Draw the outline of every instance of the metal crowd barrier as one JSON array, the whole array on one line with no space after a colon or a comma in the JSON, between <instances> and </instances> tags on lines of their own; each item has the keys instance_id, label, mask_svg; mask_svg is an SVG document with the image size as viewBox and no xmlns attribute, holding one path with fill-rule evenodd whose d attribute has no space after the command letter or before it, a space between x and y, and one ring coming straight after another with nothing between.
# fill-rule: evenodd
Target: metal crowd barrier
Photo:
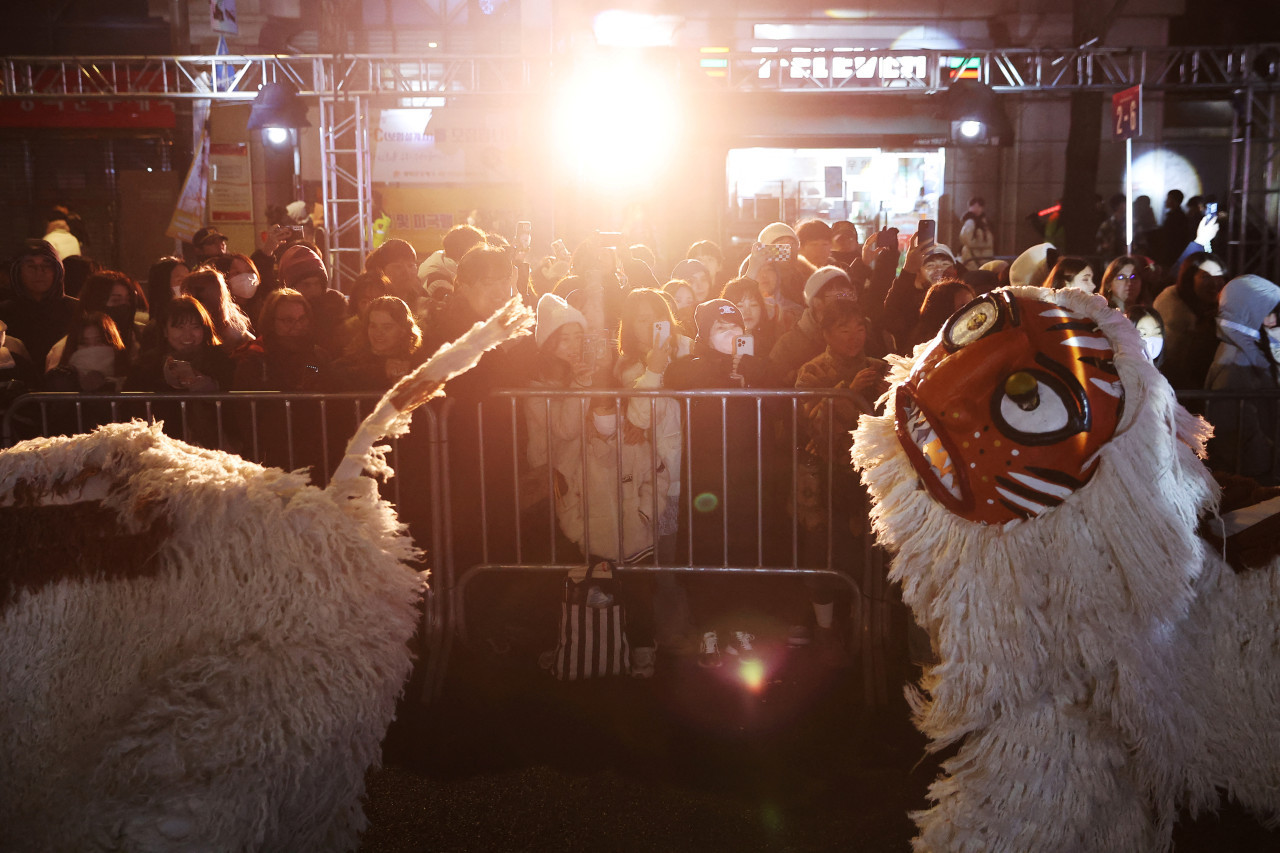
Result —
<instances>
[{"instance_id":1,"label":"metal crowd barrier","mask_svg":"<svg viewBox=\"0 0 1280 853\"><path fill-rule=\"evenodd\" d=\"M523 389L497 391L480 400L446 397L418 410L410 433L390 445L395 476L380 487L427 556L432 575L421 636L425 699L438 696L455 639L469 639L469 589L478 577L491 574L561 575L584 562L592 547L591 504L583 502L582 543L574 544L558 530L556 467L531 465L529 448L555 446L551 419L536 414L577 406L573 417L587 430L592 407L623 418L629 411L650 425L646 454L651 483L661 460L651 425L673 414L679 426L680 471L666 473L680 482L678 534L674 542L658 535L659 494L650 494L648 539L659 545L631 558L619 555L620 575L668 572L683 576L824 578L846 586L852 600L852 651L860 662L867 699L883 703L887 694L886 654L893 592L887 587L884 554L873 545L865 513L859 513L858 560L837 545L836 531L842 522L834 483L849 469L838 407L866 408L865 401L848 391L576 391ZM26 438L84 432L102 423L138 418L163 420L170 435L290 470L308 466L316 486L325 486L348 438L377 400L372 394L235 392L205 395L33 393L16 399L5 409L0 435L4 447ZM1221 434L1219 448L1240 468L1280 471L1280 392L1182 391L1177 396L1186 405L1234 428ZM575 449L579 494L590 495L586 443ZM614 442L616 505L623 506L623 442ZM1270 459L1250 458L1245 450L1262 430L1269 443ZM704 487L708 469L714 482L703 494L689 494L695 479ZM817 509L819 523L806 530L802 518ZM613 540L626 541L619 515Z\"/></svg>"},{"instance_id":2,"label":"metal crowd barrier","mask_svg":"<svg viewBox=\"0 0 1280 853\"><path fill-rule=\"evenodd\" d=\"M601 408L621 422L630 410L650 426L645 450L651 483L662 460L651 426L661 420L659 409L670 406L679 428L680 471L669 473L680 481L679 532L672 555L655 546L632 558L613 552L621 576L668 572L684 576L824 578L846 587L851 597L852 651L860 661L868 700L883 703L887 697L886 649L892 599L881 551L873 545L864 510L859 517L857 577L851 575L835 539L839 524L835 478L850 473L847 433L835 415L838 405L868 408L860 396L841 390L796 391L734 390L671 391L518 389L498 391L479 401L445 397L441 442L450 455L442 458L443 495L449 516L443 561L435 561L437 593L447 597L445 643L470 637L468 589L479 576L494 573L563 573L585 562L584 553L593 553L590 503L584 501L583 540L576 548L560 534L556 509L556 470L530 463L529 448L554 446L551 410L556 407L576 407L574 417L589 434L591 407ZM588 444L579 440L573 447L580 495L589 495ZM623 442L613 441L612 474L618 507L623 505ZM719 493L689 494L690 485L709 467ZM649 496L649 543L658 546L659 494ZM815 548L814 530L802 531L802 516L815 508L822 514ZM734 468L747 470L747 497L734 493L744 478L730 474ZM624 521L618 514L613 542L625 541ZM527 505L540 501L547 511L532 518ZM710 435L693 434L710 419L715 429ZM698 523L705 514L715 518L714 523ZM706 536L718 540L708 549ZM701 558L710 549L715 559Z\"/></svg>"},{"instance_id":3,"label":"metal crowd barrier","mask_svg":"<svg viewBox=\"0 0 1280 853\"><path fill-rule=\"evenodd\" d=\"M623 413L633 409L653 423L661 407L676 407L681 457L681 500L678 557L652 549L636 560L620 560L619 573L826 578L847 588L853 601L851 651L861 660L866 694L873 701L886 701L885 653L891 599L882 559L861 516L861 565L856 578L844 571L835 538L833 474L848 470L847 451L835 414L837 404L865 407L865 401L847 391L639 391L575 392L527 389L499 391L480 401L444 397L418 411L411 431L394 444L390 461L397 473L382 489L427 555L434 582L423 612L424 697L439 694L454 639L468 639L468 588L476 577L489 573L563 574L586 559L556 531L554 469L530 476L527 415L537 406L578 405L584 418L593 402ZM314 484L324 487L353 428L377 400L374 395L236 392L204 395L35 393L16 399L4 413L2 438L6 447L24 438L89 431L101 423L139 418L165 420L167 433L192 443L235 452L248 459L289 469L309 464ZM718 540L718 559L695 561L700 544L694 529L703 509L686 493L694 473L709 461L719 468L721 517L712 537ZM742 478L731 476L732 465L749 469L753 483L748 507L729 489ZM707 412L719 425L719 435L695 436L683 426ZM801 513L818 510L820 536L801 534ZM540 504L549 510L539 525L520 515L520 504ZM730 458L731 437L744 435L749 458ZM824 444L813 456L802 451L803 438L815 450L812 423ZM584 547L590 551L590 506L584 506ZM657 446L649 442L650 473L659 463ZM803 540L817 556L806 562L800 550ZM650 514L656 543L657 494ZM623 488L620 464L615 467L619 498Z\"/></svg>"}]
</instances>

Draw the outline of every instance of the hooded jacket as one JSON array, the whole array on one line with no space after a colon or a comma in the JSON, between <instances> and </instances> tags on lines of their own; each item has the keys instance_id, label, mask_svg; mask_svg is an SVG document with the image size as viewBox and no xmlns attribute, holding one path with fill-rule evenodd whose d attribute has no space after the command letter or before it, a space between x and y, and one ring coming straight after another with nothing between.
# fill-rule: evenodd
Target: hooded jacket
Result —
<instances>
[{"instance_id":1,"label":"hooded jacket","mask_svg":"<svg viewBox=\"0 0 1280 853\"><path fill-rule=\"evenodd\" d=\"M10 268L12 297L0 304L0 319L7 323L9 335L20 340L25 344L33 364L44 365L50 347L65 335L78 300L64 294L65 273L61 261L53 247L43 240L29 240L15 257ZM39 298L33 297L21 283L21 263L27 257L44 257L54 262L54 284Z\"/></svg>"},{"instance_id":2,"label":"hooded jacket","mask_svg":"<svg viewBox=\"0 0 1280 853\"><path fill-rule=\"evenodd\" d=\"M1271 354L1269 337L1263 328L1264 319L1280 307L1280 286L1256 275L1243 275L1229 281L1220 294L1217 324L1219 345L1205 380L1205 389L1219 391L1252 391L1280 389L1276 360ZM1266 400L1209 401L1205 413L1215 428L1215 437L1210 444L1210 456L1215 465L1271 483L1276 482L1279 471L1272 470L1272 455L1276 422L1274 406Z\"/></svg>"}]
</instances>

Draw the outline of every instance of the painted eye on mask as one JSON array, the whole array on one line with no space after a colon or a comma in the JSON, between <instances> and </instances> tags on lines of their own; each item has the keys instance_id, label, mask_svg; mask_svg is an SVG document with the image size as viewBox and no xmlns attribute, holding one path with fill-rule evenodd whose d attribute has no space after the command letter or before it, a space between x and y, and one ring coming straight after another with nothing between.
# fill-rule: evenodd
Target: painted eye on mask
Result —
<instances>
[{"instance_id":1,"label":"painted eye on mask","mask_svg":"<svg viewBox=\"0 0 1280 853\"><path fill-rule=\"evenodd\" d=\"M1083 392L1073 378L1036 368L1029 368L1009 375L991 401L991 415L994 423L1009 437L1027 446L1041 446L1053 444L1088 429L1090 421L1089 405Z\"/></svg>"},{"instance_id":2,"label":"painted eye on mask","mask_svg":"<svg viewBox=\"0 0 1280 853\"><path fill-rule=\"evenodd\" d=\"M982 338L998 327L1000 318L999 306L992 300L983 298L971 302L960 310L948 323L944 335L944 342L952 349L960 349Z\"/></svg>"},{"instance_id":3,"label":"painted eye on mask","mask_svg":"<svg viewBox=\"0 0 1280 853\"><path fill-rule=\"evenodd\" d=\"M1009 376L1004 383L1003 393L998 396L995 414L997 423L1002 425L1010 434L1028 444L1034 445L1043 441L1042 436L1058 434L1070 426L1072 420L1068 405L1050 377L1038 377L1029 371L1020 371Z\"/></svg>"}]
</instances>

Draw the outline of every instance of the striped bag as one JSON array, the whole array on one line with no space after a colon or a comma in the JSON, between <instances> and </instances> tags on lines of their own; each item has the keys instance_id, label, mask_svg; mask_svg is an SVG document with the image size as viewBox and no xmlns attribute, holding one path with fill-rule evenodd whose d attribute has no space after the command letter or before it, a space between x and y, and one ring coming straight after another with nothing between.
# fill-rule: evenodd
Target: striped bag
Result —
<instances>
[{"instance_id":1,"label":"striped bag","mask_svg":"<svg viewBox=\"0 0 1280 853\"><path fill-rule=\"evenodd\" d=\"M562 602L560 630L553 671L558 680L577 680L630 674L630 651L626 633L626 616L613 575L613 563L601 561L592 566L576 569L566 578Z\"/></svg>"}]
</instances>

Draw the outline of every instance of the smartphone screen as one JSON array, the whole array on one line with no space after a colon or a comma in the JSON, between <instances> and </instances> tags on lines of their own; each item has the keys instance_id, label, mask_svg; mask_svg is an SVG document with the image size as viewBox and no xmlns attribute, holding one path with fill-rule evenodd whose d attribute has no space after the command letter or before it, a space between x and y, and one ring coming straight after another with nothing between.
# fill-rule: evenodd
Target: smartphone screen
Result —
<instances>
[{"instance_id":1,"label":"smartphone screen","mask_svg":"<svg viewBox=\"0 0 1280 853\"><path fill-rule=\"evenodd\" d=\"M527 221L518 221L516 227L515 239L517 248L523 251L529 250L531 243L531 237L532 229L531 222Z\"/></svg>"},{"instance_id":2,"label":"smartphone screen","mask_svg":"<svg viewBox=\"0 0 1280 853\"><path fill-rule=\"evenodd\" d=\"M1208 202L1205 206L1205 218L1216 218L1218 214L1218 202Z\"/></svg>"},{"instance_id":3,"label":"smartphone screen","mask_svg":"<svg viewBox=\"0 0 1280 853\"><path fill-rule=\"evenodd\" d=\"M565 244L562 239L557 239L553 241L552 246L553 251L556 257L561 259L568 260L571 256Z\"/></svg>"},{"instance_id":4,"label":"smartphone screen","mask_svg":"<svg viewBox=\"0 0 1280 853\"><path fill-rule=\"evenodd\" d=\"M921 219L917 230L918 237L917 244L922 246L936 241L936 221L929 219Z\"/></svg>"},{"instance_id":5,"label":"smartphone screen","mask_svg":"<svg viewBox=\"0 0 1280 853\"><path fill-rule=\"evenodd\" d=\"M754 355L754 338L750 335L741 335L735 337L735 353L739 355Z\"/></svg>"},{"instance_id":6,"label":"smartphone screen","mask_svg":"<svg viewBox=\"0 0 1280 853\"><path fill-rule=\"evenodd\" d=\"M791 245L787 243L776 243L765 246L765 257L771 261L785 261L790 260L792 249Z\"/></svg>"},{"instance_id":7,"label":"smartphone screen","mask_svg":"<svg viewBox=\"0 0 1280 853\"><path fill-rule=\"evenodd\" d=\"M666 320L661 320L653 323L653 328L652 337L655 347L660 347L665 345L670 339L670 322Z\"/></svg>"}]
</instances>

